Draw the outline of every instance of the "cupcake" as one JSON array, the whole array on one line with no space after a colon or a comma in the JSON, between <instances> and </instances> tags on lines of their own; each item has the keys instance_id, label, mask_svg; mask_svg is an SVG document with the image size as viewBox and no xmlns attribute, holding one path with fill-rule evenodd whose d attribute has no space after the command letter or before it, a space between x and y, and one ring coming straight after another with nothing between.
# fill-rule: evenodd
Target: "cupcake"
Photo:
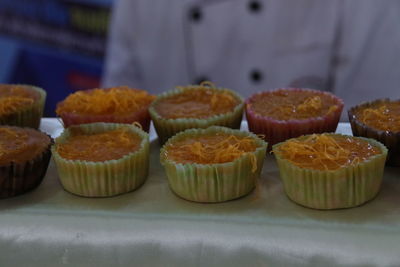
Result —
<instances>
[{"instance_id":1,"label":"cupcake","mask_svg":"<svg viewBox=\"0 0 400 267\"><path fill-rule=\"evenodd\" d=\"M50 148L52 141L49 136L41 132L31 128L23 128L12 126L0 126L0 198L7 198L22 194L35 188L40 184L44 177L48 166L51 153Z\"/></svg>"},{"instance_id":2,"label":"cupcake","mask_svg":"<svg viewBox=\"0 0 400 267\"><path fill-rule=\"evenodd\" d=\"M240 131L218 126L213 126L206 129L189 129L179 133L168 140L161 150L160 155L161 162L165 169L168 179L170 187L175 194L185 199L197 202L223 202L241 197L252 191L261 172L266 151L267 143L252 133Z\"/></svg>"},{"instance_id":3,"label":"cupcake","mask_svg":"<svg viewBox=\"0 0 400 267\"><path fill-rule=\"evenodd\" d=\"M208 85L211 83L203 83L198 86L179 87L175 90L159 95L151 105L149 111L159 138L160 144L164 144L170 137L183 130L193 128L206 128L213 125L225 126L231 128L240 128L244 104L242 98L232 91L227 89L216 88Z\"/></svg>"},{"instance_id":4,"label":"cupcake","mask_svg":"<svg viewBox=\"0 0 400 267\"><path fill-rule=\"evenodd\" d=\"M277 160L281 178L287 195L291 200L306 207L318 209L334 209L355 207L362 204L375 197L379 190L381 185L387 153L386 147L375 140L365 138L326 133L302 136L297 138L291 139L273 146L273 152Z\"/></svg>"},{"instance_id":5,"label":"cupcake","mask_svg":"<svg viewBox=\"0 0 400 267\"><path fill-rule=\"evenodd\" d=\"M387 164L395 166L400 166L400 100L392 101L388 99L381 99L371 102L367 102L351 108L348 113L353 135L373 138L384 144L389 150L388 155Z\"/></svg>"},{"instance_id":6,"label":"cupcake","mask_svg":"<svg viewBox=\"0 0 400 267\"><path fill-rule=\"evenodd\" d=\"M45 91L37 87L26 85L22 85L0 84L0 125L10 125L24 127L28 127L38 129L42 118L46 95Z\"/></svg>"},{"instance_id":7,"label":"cupcake","mask_svg":"<svg viewBox=\"0 0 400 267\"><path fill-rule=\"evenodd\" d=\"M70 95L64 100L57 104L56 114L61 117L65 127L73 125L96 122L105 122L126 123L130 124L134 122L138 122L147 133L149 131L150 119L148 111L148 107L155 97L142 90L134 89L124 86L105 89L95 89L79 91Z\"/></svg>"},{"instance_id":8,"label":"cupcake","mask_svg":"<svg viewBox=\"0 0 400 267\"><path fill-rule=\"evenodd\" d=\"M77 195L89 197L108 197L132 191L142 185L145 181L148 174L149 160L149 141L148 134L133 125L108 123L93 123L74 126L67 129L55 140L55 144L52 148L53 155L57 168L61 183L65 190Z\"/></svg>"},{"instance_id":9,"label":"cupcake","mask_svg":"<svg viewBox=\"0 0 400 267\"><path fill-rule=\"evenodd\" d=\"M306 134L329 132L335 132L338 124L343 107L343 101L331 93L308 89L288 88L262 92L255 94L246 100L246 113L249 129L254 133L263 135L269 144L269 149L275 144L290 138L297 137Z\"/></svg>"}]
</instances>

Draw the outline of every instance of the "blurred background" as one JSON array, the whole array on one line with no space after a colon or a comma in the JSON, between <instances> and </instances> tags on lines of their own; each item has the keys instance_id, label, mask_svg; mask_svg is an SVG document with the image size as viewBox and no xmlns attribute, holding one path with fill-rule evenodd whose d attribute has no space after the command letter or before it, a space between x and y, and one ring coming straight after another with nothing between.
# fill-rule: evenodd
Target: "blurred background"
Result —
<instances>
[{"instance_id":1,"label":"blurred background","mask_svg":"<svg viewBox=\"0 0 400 267\"><path fill-rule=\"evenodd\" d=\"M123 85L144 89L155 94L169 90L178 85L195 84L207 79L219 86L233 89L245 97L259 91L282 87L297 87L310 88L332 92L344 100L346 109L361 102L382 98L400 99L400 91L397 87L400 82L400 0L334 0L328 1L310 0L92 0L0 0L0 83L21 83L34 85L44 88L48 94L44 116L53 117L56 104L69 94L82 89ZM347 120L347 112L342 112L342 120Z\"/></svg>"},{"instance_id":2,"label":"blurred background","mask_svg":"<svg viewBox=\"0 0 400 267\"><path fill-rule=\"evenodd\" d=\"M113 0L0 0L0 83L22 83L35 85L47 89L49 88L45 116L54 116L55 104L63 99L69 94L76 90L99 87L102 73L108 25Z\"/></svg>"}]
</instances>

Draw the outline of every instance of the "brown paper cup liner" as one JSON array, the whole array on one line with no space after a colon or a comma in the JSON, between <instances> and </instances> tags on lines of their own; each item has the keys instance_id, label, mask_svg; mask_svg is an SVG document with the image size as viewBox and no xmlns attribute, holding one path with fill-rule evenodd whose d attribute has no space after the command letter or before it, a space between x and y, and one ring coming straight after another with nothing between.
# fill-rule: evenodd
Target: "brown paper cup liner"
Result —
<instances>
[{"instance_id":1,"label":"brown paper cup liner","mask_svg":"<svg viewBox=\"0 0 400 267\"><path fill-rule=\"evenodd\" d=\"M12 163L4 166L0 166L0 198L7 198L23 194L34 189L39 186L43 179L46 173L51 155L50 149L51 145L51 141L47 147L42 153L31 160L23 163Z\"/></svg>"},{"instance_id":2,"label":"brown paper cup liner","mask_svg":"<svg viewBox=\"0 0 400 267\"><path fill-rule=\"evenodd\" d=\"M278 165L281 179L283 182L285 191L288 197L293 201L303 206L316 209L336 209L356 207L374 198L379 191L382 181L387 151L386 147L380 143L372 139L362 138L371 144L380 148L382 153L374 156L364 162L354 165L340 168L336 170L322 171L302 168L281 157L278 151L281 143L274 145L273 149ZM303 136L298 138L304 138Z\"/></svg>"},{"instance_id":3,"label":"brown paper cup liner","mask_svg":"<svg viewBox=\"0 0 400 267\"><path fill-rule=\"evenodd\" d=\"M266 91L255 94L246 100L246 116L248 123L249 130L253 133L263 135L268 143L269 144L268 151L270 151L273 145L288 139L307 134L329 132L335 132L337 127L344 104L342 100L330 93L308 89L291 88L287 89L276 89L278 90L311 91L318 95L327 95L335 100L338 109L335 111L323 116L300 120L290 120L284 121L262 116L252 110L249 104L256 100L261 95L270 93L274 91Z\"/></svg>"},{"instance_id":4,"label":"brown paper cup liner","mask_svg":"<svg viewBox=\"0 0 400 267\"><path fill-rule=\"evenodd\" d=\"M173 137L169 139L161 150L160 158L166 172L171 190L177 195L187 200L198 202L209 203L221 202L235 199L244 196L253 190L257 180L260 176L266 152L267 143L253 134L218 126L213 126L206 129L189 129L179 133ZM168 159L165 154L165 147L169 144L182 139L205 134L210 135L218 132L222 132L239 136L252 136L259 147L252 153L256 155L257 165L257 169L253 173L250 155L245 155L231 162L216 164L188 164L176 163Z\"/></svg>"},{"instance_id":5,"label":"brown paper cup liner","mask_svg":"<svg viewBox=\"0 0 400 267\"><path fill-rule=\"evenodd\" d=\"M387 99L380 99L370 102L366 102L351 108L348 111L349 120L351 125L353 135L363 137L372 138L384 144L388 149L387 164L393 166L400 166L400 132L392 132L375 129L363 123L356 118L355 114L357 110L362 109L369 108L381 103L388 102L391 100Z\"/></svg>"}]
</instances>

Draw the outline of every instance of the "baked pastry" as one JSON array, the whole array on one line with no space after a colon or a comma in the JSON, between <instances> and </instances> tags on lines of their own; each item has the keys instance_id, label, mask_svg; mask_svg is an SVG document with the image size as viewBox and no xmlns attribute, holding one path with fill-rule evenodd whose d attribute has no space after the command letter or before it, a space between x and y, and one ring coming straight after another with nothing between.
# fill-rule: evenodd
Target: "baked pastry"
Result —
<instances>
[{"instance_id":1,"label":"baked pastry","mask_svg":"<svg viewBox=\"0 0 400 267\"><path fill-rule=\"evenodd\" d=\"M308 89L290 88L285 89L279 89L271 91L266 91L255 94L246 100L246 113L249 129L254 133L264 135L270 149L272 145L290 138L297 137L306 134L329 132L335 132L338 124L343 107L343 101L331 93Z\"/></svg>"},{"instance_id":2,"label":"baked pastry","mask_svg":"<svg viewBox=\"0 0 400 267\"><path fill-rule=\"evenodd\" d=\"M35 188L41 183L46 172L51 154L50 149L52 141L49 136L41 132L31 128L23 128L12 126L0 126L0 198L6 198L22 194Z\"/></svg>"},{"instance_id":3,"label":"baked pastry","mask_svg":"<svg viewBox=\"0 0 400 267\"><path fill-rule=\"evenodd\" d=\"M389 165L400 166L400 100L392 101L388 99L381 99L370 102L367 102L351 108L348 113L353 135L373 138L384 144L389 149L387 162Z\"/></svg>"},{"instance_id":4,"label":"baked pastry","mask_svg":"<svg viewBox=\"0 0 400 267\"><path fill-rule=\"evenodd\" d=\"M10 125L24 127L39 128L41 118L42 118L46 96L46 92L40 88L32 86L26 85L2 84L0 86L0 125Z\"/></svg>"},{"instance_id":5,"label":"baked pastry","mask_svg":"<svg viewBox=\"0 0 400 267\"><path fill-rule=\"evenodd\" d=\"M273 146L273 152L277 160L281 177L287 196L296 203L308 207L318 209L334 209L354 207L362 204L376 196L380 188L383 176L385 162L387 154L387 150L385 146L375 140L371 139L335 134L324 133L303 136L285 141Z\"/></svg>"},{"instance_id":6,"label":"baked pastry","mask_svg":"<svg viewBox=\"0 0 400 267\"><path fill-rule=\"evenodd\" d=\"M266 152L267 143L252 133L240 131L218 126L213 126L206 129L189 129L179 133L168 140L161 150L160 155L161 162L165 169L168 179L170 187L177 195L185 199L198 202L220 202L235 199L243 196L249 193L255 186L257 178L259 178L263 165Z\"/></svg>"},{"instance_id":7,"label":"baked pastry","mask_svg":"<svg viewBox=\"0 0 400 267\"><path fill-rule=\"evenodd\" d=\"M156 99L150 106L149 111L159 138L161 144L165 143L170 137L183 130L193 128L206 128L213 125L225 126L231 128L240 128L244 104L242 98L232 91L227 89L216 88L208 83L203 83L200 85L195 85L183 87L179 87L175 90L161 94Z\"/></svg>"},{"instance_id":8,"label":"baked pastry","mask_svg":"<svg viewBox=\"0 0 400 267\"><path fill-rule=\"evenodd\" d=\"M136 122L140 124L145 131L149 132L150 118L148 111L148 107L155 97L142 90L130 88L126 86L121 86L105 89L95 89L79 91L70 95L64 100L57 104L56 114L61 117L65 127L86 123L99 122L131 123Z\"/></svg>"},{"instance_id":9,"label":"baked pastry","mask_svg":"<svg viewBox=\"0 0 400 267\"><path fill-rule=\"evenodd\" d=\"M60 180L65 190L77 195L91 197L105 197L112 196L128 192L137 188L144 183L148 175L149 159L149 143L148 134L137 127L133 125L109 123L93 123L74 126L67 129L55 140L55 144L52 148L53 156L57 167Z\"/></svg>"}]
</instances>

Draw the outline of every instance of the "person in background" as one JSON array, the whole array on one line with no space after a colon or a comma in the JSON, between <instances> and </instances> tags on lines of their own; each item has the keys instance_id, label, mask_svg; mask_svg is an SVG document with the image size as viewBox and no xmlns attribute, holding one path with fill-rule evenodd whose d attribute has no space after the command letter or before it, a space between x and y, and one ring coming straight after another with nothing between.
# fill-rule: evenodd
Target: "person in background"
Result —
<instances>
[{"instance_id":1,"label":"person in background","mask_svg":"<svg viewBox=\"0 0 400 267\"><path fill-rule=\"evenodd\" d=\"M309 0L170 0L166 1L152 0L117 0L113 12L103 83L104 87L124 85L145 89L153 93L159 93L172 89L178 85L197 84L204 80L209 80L219 86L235 90L245 97L258 91L284 87L298 87L318 89L332 92L343 99L347 108L365 101L388 97L393 99L400 98L400 1L392 0L333 0L329 1ZM344 111L341 119L346 119L347 115Z\"/></svg>"}]
</instances>

